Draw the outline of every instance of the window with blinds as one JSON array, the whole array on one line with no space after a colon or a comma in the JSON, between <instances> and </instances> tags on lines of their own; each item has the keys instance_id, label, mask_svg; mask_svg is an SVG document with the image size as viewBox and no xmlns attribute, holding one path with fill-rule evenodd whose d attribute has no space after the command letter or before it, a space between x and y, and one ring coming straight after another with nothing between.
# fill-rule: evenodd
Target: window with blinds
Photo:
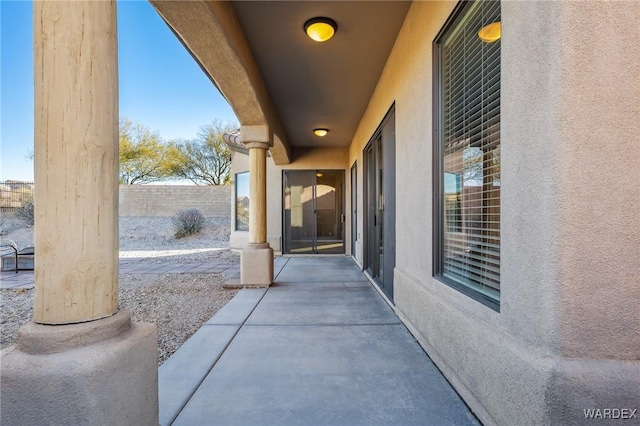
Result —
<instances>
[{"instance_id":1,"label":"window with blinds","mask_svg":"<svg viewBox=\"0 0 640 426\"><path fill-rule=\"evenodd\" d=\"M434 191L436 211L435 276L492 307L498 308L500 289L500 21L500 1L478 1L461 3L434 42L434 94L435 132L434 137L435 183L438 189Z\"/></svg>"}]
</instances>

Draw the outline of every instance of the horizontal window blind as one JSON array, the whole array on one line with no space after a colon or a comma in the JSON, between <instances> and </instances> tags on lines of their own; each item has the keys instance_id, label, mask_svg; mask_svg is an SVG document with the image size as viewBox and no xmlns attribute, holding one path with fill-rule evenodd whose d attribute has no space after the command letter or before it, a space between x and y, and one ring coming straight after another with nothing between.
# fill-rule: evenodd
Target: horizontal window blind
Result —
<instances>
[{"instance_id":1,"label":"horizontal window blind","mask_svg":"<svg viewBox=\"0 0 640 426\"><path fill-rule=\"evenodd\" d=\"M441 206L442 228L440 246L441 253L439 273L443 276L495 300L499 300L500 278L500 40L490 43L481 40L478 35L479 30L489 24L500 21L500 3L496 1L476 1L466 5L439 41L440 107L440 177L444 191Z\"/></svg>"}]
</instances>

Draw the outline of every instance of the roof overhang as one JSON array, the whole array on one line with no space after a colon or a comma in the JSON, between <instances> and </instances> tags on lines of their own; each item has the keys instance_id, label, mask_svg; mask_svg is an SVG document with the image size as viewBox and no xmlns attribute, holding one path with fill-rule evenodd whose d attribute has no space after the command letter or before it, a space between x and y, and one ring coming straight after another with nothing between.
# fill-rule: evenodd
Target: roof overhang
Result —
<instances>
[{"instance_id":1,"label":"roof overhang","mask_svg":"<svg viewBox=\"0 0 640 426\"><path fill-rule=\"evenodd\" d=\"M197 1L173 1L151 0L152 4L229 102L242 126L267 126L272 136L270 152L276 164L290 163L292 148L335 147L349 147L359 122L369 102L411 3L404 1ZM338 23L338 29L333 39L323 43L313 42L302 30L307 19L325 15ZM329 128L329 134L321 139L312 133L314 128Z\"/></svg>"}]
</instances>

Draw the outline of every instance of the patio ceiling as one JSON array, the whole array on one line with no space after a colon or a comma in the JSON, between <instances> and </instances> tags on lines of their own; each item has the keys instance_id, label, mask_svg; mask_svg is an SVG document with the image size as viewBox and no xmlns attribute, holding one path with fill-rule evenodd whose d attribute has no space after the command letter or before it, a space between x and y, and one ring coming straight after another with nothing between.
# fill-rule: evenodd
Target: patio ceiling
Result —
<instances>
[{"instance_id":1,"label":"patio ceiling","mask_svg":"<svg viewBox=\"0 0 640 426\"><path fill-rule=\"evenodd\" d=\"M291 161L290 147L345 147L349 145L376 85L410 5L407 1L236 1L230 2L149 0L229 102L242 125L268 125L274 136L274 146L270 151L276 164L285 164ZM317 43L308 38L302 28L308 19L320 16L334 19L338 27L335 36L327 42ZM313 128L328 128L330 133L322 139L313 135Z\"/></svg>"},{"instance_id":2,"label":"patio ceiling","mask_svg":"<svg viewBox=\"0 0 640 426\"><path fill-rule=\"evenodd\" d=\"M280 118L291 146L311 147L322 146L348 146L376 85L409 7L410 2L358 1L233 1L233 6ZM336 21L338 28L334 38L324 43L313 42L303 31L303 25L307 20L318 16L331 18ZM313 135L313 128L326 128L330 130L327 136L320 138Z\"/></svg>"}]
</instances>

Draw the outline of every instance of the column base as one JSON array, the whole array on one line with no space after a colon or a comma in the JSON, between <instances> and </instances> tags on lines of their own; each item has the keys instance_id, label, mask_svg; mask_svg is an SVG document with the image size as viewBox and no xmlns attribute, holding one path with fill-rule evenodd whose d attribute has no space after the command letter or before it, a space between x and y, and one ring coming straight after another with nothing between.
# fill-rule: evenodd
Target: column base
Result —
<instances>
[{"instance_id":1,"label":"column base","mask_svg":"<svg viewBox=\"0 0 640 426\"><path fill-rule=\"evenodd\" d=\"M257 244L255 243L251 243L241 251L241 278L240 282L242 287L255 288L268 287L273 283L274 268L273 264L274 260L273 250L268 243Z\"/></svg>"},{"instance_id":2,"label":"column base","mask_svg":"<svg viewBox=\"0 0 640 426\"><path fill-rule=\"evenodd\" d=\"M158 425L157 333L155 325L144 323L132 323L130 313L124 309L110 317L85 323L66 325L42 325L30 322L20 328L17 345L2 351L2 367L0 372L2 385L0 423L10 425L33 425L37 424L82 425L110 424L125 425Z\"/></svg>"}]
</instances>

